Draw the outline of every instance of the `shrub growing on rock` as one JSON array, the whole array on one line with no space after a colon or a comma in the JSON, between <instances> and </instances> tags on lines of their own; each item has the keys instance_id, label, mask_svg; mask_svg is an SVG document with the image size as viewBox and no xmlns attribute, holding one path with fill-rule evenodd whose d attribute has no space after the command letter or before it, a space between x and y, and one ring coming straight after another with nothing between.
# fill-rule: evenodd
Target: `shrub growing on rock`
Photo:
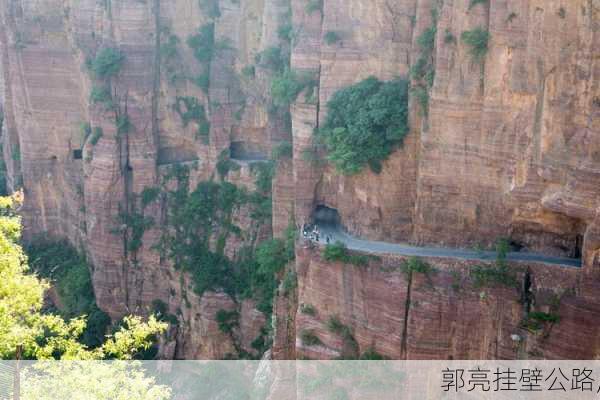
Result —
<instances>
[{"instance_id":1,"label":"shrub growing on rock","mask_svg":"<svg viewBox=\"0 0 600 400\"><path fill-rule=\"evenodd\" d=\"M387 82L383 82L374 77L370 77L361 82L336 92L328 103L328 113L327 118L323 126L317 133L319 137L324 143L328 154L328 158L341 173L348 175L357 174L367 165L376 173L380 172L382 167L381 163L401 144L409 130L407 117L408 99L408 81L400 79Z\"/></svg>"},{"instance_id":2,"label":"shrub growing on rock","mask_svg":"<svg viewBox=\"0 0 600 400\"><path fill-rule=\"evenodd\" d=\"M488 48L488 44L490 36L489 32L480 27L478 27L470 31L466 31L462 33L461 38L464 43L470 47L469 52L475 62L482 62L487 54Z\"/></svg>"},{"instance_id":3,"label":"shrub growing on rock","mask_svg":"<svg viewBox=\"0 0 600 400\"><path fill-rule=\"evenodd\" d=\"M125 57L117 48L103 48L96 56L91 65L91 69L95 76L102 78L109 78L119 73L122 67Z\"/></svg>"}]
</instances>

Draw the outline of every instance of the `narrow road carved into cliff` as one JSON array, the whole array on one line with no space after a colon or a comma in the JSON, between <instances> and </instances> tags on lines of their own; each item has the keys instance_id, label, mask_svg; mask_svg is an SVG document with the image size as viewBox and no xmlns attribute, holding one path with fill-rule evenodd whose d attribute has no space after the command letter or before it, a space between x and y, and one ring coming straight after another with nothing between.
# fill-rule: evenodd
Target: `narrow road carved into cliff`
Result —
<instances>
[{"instance_id":1,"label":"narrow road carved into cliff","mask_svg":"<svg viewBox=\"0 0 600 400\"><path fill-rule=\"evenodd\" d=\"M450 258L455 258L468 260L487 261L492 261L496 260L497 252L489 251L481 251L462 249L427 247L419 247L406 244L399 244L365 240L356 238L344 232L340 228L330 225L319 225L320 234L319 239L319 244L325 244L328 235L331 243L339 241L345 244L349 249L354 250L375 253L380 253L397 254L407 256ZM532 262L580 268L581 266L581 259L548 256L536 253L526 252L510 252L507 257L508 261Z\"/></svg>"}]
</instances>

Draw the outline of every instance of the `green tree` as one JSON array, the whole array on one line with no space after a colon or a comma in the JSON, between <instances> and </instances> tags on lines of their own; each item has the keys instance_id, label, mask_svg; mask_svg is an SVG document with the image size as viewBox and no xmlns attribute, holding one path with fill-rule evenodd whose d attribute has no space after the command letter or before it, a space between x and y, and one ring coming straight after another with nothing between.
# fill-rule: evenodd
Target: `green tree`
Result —
<instances>
[{"instance_id":1,"label":"green tree","mask_svg":"<svg viewBox=\"0 0 600 400\"><path fill-rule=\"evenodd\" d=\"M470 47L469 52L475 62L483 62L488 51L488 46L490 35L488 31L480 27L478 27L472 30L463 32L461 38L464 43Z\"/></svg>"},{"instance_id":2,"label":"green tree","mask_svg":"<svg viewBox=\"0 0 600 400\"><path fill-rule=\"evenodd\" d=\"M13 213L13 198L1 197L0 202L0 271L0 358L7 359L14 358L18 348L22 348L22 356L31 359L66 359L70 360L117 359L132 359L141 351L149 348L155 336L166 329L166 324L157 321L152 315L146 323L140 317L125 317L123 326L115 333L107 337L103 345L91 350L79 340L86 327L86 318L80 317L65 321L61 316L42 313L44 291L48 288L48 283L29 273L27 258L19 243L21 231L20 218Z\"/></svg>"},{"instance_id":3,"label":"green tree","mask_svg":"<svg viewBox=\"0 0 600 400\"><path fill-rule=\"evenodd\" d=\"M125 57L117 48L105 48L97 53L96 57L91 64L91 69L95 76L101 78L109 78L119 73L122 67Z\"/></svg>"},{"instance_id":4,"label":"green tree","mask_svg":"<svg viewBox=\"0 0 600 400\"><path fill-rule=\"evenodd\" d=\"M374 77L370 77L361 82L336 92L328 103L328 115L322 128L318 130L318 136L325 144L328 154L328 158L341 173L348 175L359 173L368 164L374 172L379 172L382 168L381 164L402 142L409 130L407 117L408 99L408 82L400 79L387 82L383 82Z\"/></svg>"},{"instance_id":5,"label":"green tree","mask_svg":"<svg viewBox=\"0 0 600 400\"><path fill-rule=\"evenodd\" d=\"M21 400L40 400L73 399L79 394L85 394L85 398L91 400L113 400L117 399L138 400L166 400L171 398L171 390L166 386L157 384L155 378L147 376L140 362L116 362L84 362L52 363L44 362L38 363L26 369L22 374L21 395Z\"/></svg>"}]
</instances>

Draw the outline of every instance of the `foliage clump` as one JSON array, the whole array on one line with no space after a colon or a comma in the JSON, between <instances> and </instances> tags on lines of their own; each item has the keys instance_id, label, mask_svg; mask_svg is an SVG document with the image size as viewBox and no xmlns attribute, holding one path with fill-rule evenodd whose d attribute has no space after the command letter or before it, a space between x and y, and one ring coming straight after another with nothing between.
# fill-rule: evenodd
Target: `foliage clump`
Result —
<instances>
[{"instance_id":1,"label":"foliage clump","mask_svg":"<svg viewBox=\"0 0 600 400\"><path fill-rule=\"evenodd\" d=\"M266 49L257 55L256 60L258 64L264 68L277 72L282 72L288 66L289 62L289 54L280 47L273 46Z\"/></svg>"},{"instance_id":2,"label":"foliage clump","mask_svg":"<svg viewBox=\"0 0 600 400\"><path fill-rule=\"evenodd\" d=\"M202 72L196 77L191 80L207 94L210 80L210 64L215 55L216 50L215 41L215 26L213 22L200 27L197 33L188 37L187 44L193 51L194 56L202 66Z\"/></svg>"},{"instance_id":3,"label":"foliage clump","mask_svg":"<svg viewBox=\"0 0 600 400\"><path fill-rule=\"evenodd\" d=\"M483 62L488 51L488 47L490 36L489 32L481 27L478 27L474 29L469 31L464 31L461 36L462 41L470 48L469 52L474 62Z\"/></svg>"},{"instance_id":4,"label":"foliage clump","mask_svg":"<svg viewBox=\"0 0 600 400\"><path fill-rule=\"evenodd\" d=\"M321 345L322 341L315 335L314 331L310 330L303 330L300 335L300 338L303 345L308 346L312 346Z\"/></svg>"},{"instance_id":5,"label":"foliage clump","mask_svg":"<svg viewBox=\"0 0 600 400\"><path fill-rule=\"evenodd\" d=\"M329 45L332 45L340 41L341 41L342 38L341 38L340 34L334 31L327 31L324 37L325 42Z\"/></svg>"},{"instance_id":6,"label":"foliage clump","mask_svg":"<svg viewBox=\"0 0 600 400\"><path fill-rule=\"evenodd\" d=\"M286 69L284 72L274 77L271 87L271 95L274 107L280 108L289 107L303 90L307 88L313 88L318 84L312 73L298 73L294 70Z\"/></svg>"},{"instance_id":7,"label":"foliage clump","mask_svg":"<svg viewBox=\"0 0 600 400\"><path fill-rule=\"evenodd\" d=\"M286 158L291 158L293 154L293 146L291 142L287 141L284 141L280 143L273 147L272 154L272 158L275 160L280 160Z\"/></svg>"},{"instance_id":8,"label":"foliage clump","mask_svg":"<svg viewBox=\"0 0 600 400\"><path fill-rule=\"evenodd\" d=\"M560 321L560 317L558 315L539 311L536 311L528 313L521 323L521 327L530 331L535 332L543 329L545 325L558 323Z\"/></svg>"},{"instance_id":9,"label":"foliage clump","mask_svg":"<svg viewBox=\"0 0 600 400\"><path fill-rule=\"evenodd\" d=\"M20 346L22 358L31 359L131 359L139 356L140 352L150 347L156 335L164 332L166 325L157 321L154 317L150 317L147 324L137 317L126 317L123 324L113 335L103 336L97 347L91 348L81 340L89 321L82 315L69 320L48 310L43 309L45 291L48 287L47 282L39 279L36 275L30 274L26 256L19 244L21 229L20 219L13 212L14 199L5 197L0 199L0 246L3 256L0 262L0 293L4 294L0 299L0 358L13 360ZM80 256L65 252L65 248L53 246L32 254L32 261L43 272L53 276L68 276L62 290L66 296L72 296L66 301L72 313L80 312L83 306L78 302L83 299L82 304L88 307L92 304L90 294L92 290L84 297L79 285L88 279ZM46 250L53 254L60 251L59 258L70 264L64 265L45 259ZM72 262L76 262L75 271L71 276Z\"/></svg>"},{"instance_id":10,"label":"foliage clump","mask_svg":"<svg viewBox=\"0 0 600 400\"><path fill-rule=\"evenodd\" d=\"M124 62L125 58L124 54L118 49L109 47L103 49L98 52L95 58L91 63L90 68L95 76L102 79L112 77L118 74L120 71Z\"/></svg>"},{"instance_id":11,"label":"foliage clump","mask_svg":"<svg viewBox=\"0 0 600 400\"><path fill-rule=\"evenodd\" d=\"M92 133L89 140L92 146L96 145L100 139L103 135L103 131L101 127L95 127L92 129Z\"/></svg>"},{"instance_id":12,"label":"foliage clump","mask_svg":"<svg viewBox=\"0 0 600 400\"><path fill-rule=\"evenodd\" d=\"M102 343L111 319L102 311L96 305L89 267L85 258L66 241L53 242L38 237L27 249L31 268L42 277L53 281L60 300L60 314L66 318L73 318L82 315L88 315L88 324L82 336L82 341L89 346L95 347Z\"/></svg>"},{"instance_id":13,"label":"foliage clump","mask_svg":"<svg viewBox=\"0 0 600 400\"><path fill-rule=\"evenodd\" d=\"M406 262L402 264L401 268L403 273L407 276L409 276L413 273L419 273L428 276L436 272L436 269L428 263L417 257L412 256Z\"/></svg>"},{"instance_id":14,"label":"foliage clump","mask_svg":"<svg viewBox=\"0 0 600 400\"><path fill-rule=\"evenodd\" d=\"M221 309L216 314L216 320L218 324L219 329L222 333L231 334L235 328L239 326L239 312L236 310L229 311Z\"/></svg>"},{"instance_id":15,"label":"foliage clump","mask_svg":"<svg viewBox=\"0 0 600 400\"><path fill-rule=\"evenodd\" d=\"M470 274L473 280L475 287L486 287L498 285L509 287L518 287L519 283L515 272L510 270L506 260L510 247L508 241L503 239L498 242L496 248L497 258L494 266L476 266L471 269Z\"/></svg>"},{"instance_id":16,"label":"foliage clump","mask_svg":"<svg viewBox=\"0 0 600 400\"><path fill-rule=\"evenodd\" d=\"M111 109L113 106L112 95L109 88L105 87L97 86L93 86L90 95L90 100L92 104L96 104L100 103L103 104L106 109Z\"/></svg>"},{"instance_id":17,"label":"foliage clump","mask_svg":"<svg viewBox=\"0 0 600 400\"><path fill-rule=\"evenodd\" d=\"M401 79L385 82L380 81L373 76L359 83L336 92L328 103L328 115L322 128L316 132L325 145L329 159L341 173L348 175L358 174L367 165L376 173L380 172L382 168L381 164L396 148L400 146L409 130L408 123L408 82Z\"/></svg>"},{"instance_id":18,"label":"foliage clump","mask_svg":"<svg viewBox=\"0 0 600 400\"><path fill-rule=\"evenodd\" d=\"M410 76L412 80L411 94L416 98L423 116L427 116L429 111L429 91L433 85L435 76L434 59L433 55L435 46L435 40L437 35L438 11L432 10L432 25L427 28L418 36L417 41L419 51L419 55L417 60L410 70ZM445 39L446 43L455 39L451 33L447 32Z\"/></svg>"},{"instance_id":19,"label":"foliage clump","mask_svg":"<svg viewBox=\"0 0 600 400\"><path fill-rule=\"evenodd\" d=\"M366 266L369 261L369 257L364 255L351 254L348 250L345 244L339 241L334 242L336 243L326 245L323 251L322 256L325 260L331 262L338 261L351 264L358 266Z\"/></svg>"},{"instance_id":20,"label":"foliage clump","mask_svg":"<svg viewBox=\"0 0 600 400\"><path fill-rule=\"evenodd\" d=\"M174 105L173 108L178 114L182 120L184 127L187 127L189 123L193 121L197 124L197 128L196 137L207 139L210 131L210 124L208 120L204 106L200 104L197 98L189 96L178 96Z\"/></svg>"},{"instance_id":21,"label":"foliage clump","mask_svg":"<svg viewBox=\"0 0 600 400\"><path fill-rule=\"evenodd\" d=\"M203 12L205 12L208 17L213 19L221 17L221 13L219 5L219 0L199 0L199 5Z\"/></svg>"}]
</instances>

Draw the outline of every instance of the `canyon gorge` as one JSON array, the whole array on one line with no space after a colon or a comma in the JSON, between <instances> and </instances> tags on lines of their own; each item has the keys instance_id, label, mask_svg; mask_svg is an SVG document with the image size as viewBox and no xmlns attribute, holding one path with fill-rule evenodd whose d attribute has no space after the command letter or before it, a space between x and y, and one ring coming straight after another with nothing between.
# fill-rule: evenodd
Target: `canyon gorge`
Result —
<instances>
[{"instance_id":1,"label":"canyon gorge","mask_svg":"<svg viewBox=\"0 0 600 400\"><path fill-rule=\"evenodd\" d=\"M87 257L97 306L115 321L130 313L148 315L159 301L171 317L171 325L160 343L160 358L212 359L262 356L265 351L274 359L327 359L378 356L399 359L597 359L600 352L600 0L5 0L0 3L0 97L2 148L8 190L23 190L22 218L26 243L44 238L65 239ZM332 164L314 132L326 123L329 102L336 92L373 76L382 81L408 79L408 134L376 171L365 167L357 174L343 175ZM367 240L446 248L491 249L500 238L507 238L513 249L581 260L581 267L520 261L486 262L443 257L415 259L393 254L348 254L337 259L325 257L323 247L292 234L314 221L318 209L333 210L345 232ZM261 243L274 238L293 245L292 254L278 272L275 296L255 296L225 276L229 270L239 272ZM485 32L485 53L476 54L468 36ZM206 277L197 260L217 267Z\"/></svg>"}]
</instances>

